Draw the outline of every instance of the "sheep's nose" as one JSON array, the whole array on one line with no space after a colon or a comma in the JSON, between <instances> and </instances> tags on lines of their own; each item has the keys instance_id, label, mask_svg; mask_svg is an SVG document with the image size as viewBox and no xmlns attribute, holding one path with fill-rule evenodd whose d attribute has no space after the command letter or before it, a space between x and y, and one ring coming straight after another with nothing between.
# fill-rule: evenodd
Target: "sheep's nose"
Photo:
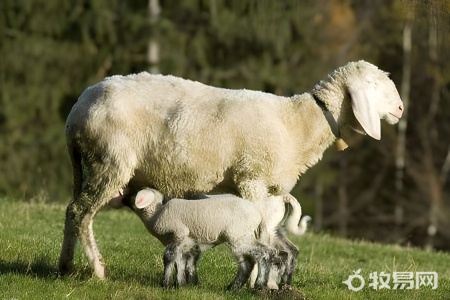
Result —
<instances>
[{"instance_id":1,"label":"sheep's nose","mask_svg":"<svg viewBox=\"0 0 450 300\"><path fill-rule=\"evenodd\" d=\"M404 110L404 107L402 101L398 106L397 111L395 115L396 117L401 118Z\"/></svg>"}]
</instances>

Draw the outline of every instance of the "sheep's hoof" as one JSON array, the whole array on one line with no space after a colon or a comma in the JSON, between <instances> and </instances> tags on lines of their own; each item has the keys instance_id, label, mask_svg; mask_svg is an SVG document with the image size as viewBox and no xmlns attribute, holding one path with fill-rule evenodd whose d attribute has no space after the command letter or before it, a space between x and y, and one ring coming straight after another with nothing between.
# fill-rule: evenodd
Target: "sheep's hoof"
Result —
<instances>
[{"instance_id":1,"label":"sheep's hoof","mask_svg":"<svg viewBox=\"0 0 450 300\"><path fill-rule=\"evenodd\" d=\"M102 268L97 268L94 270L94 274L96 278L101 280L105 280L107 276L107 271L105 267L100 267Z\"/></svg>"},{"instance_id":2,"label":"sheep's hoof","mask_svg":"<svg viewBox=\"0 0 450 300\"><path fill-rule=\"evenodd\" d=\"M72 264L61 264L58 266L58 270L59 276L65 276L74 274L74 265Z\"/></svg>"}]
</instances>

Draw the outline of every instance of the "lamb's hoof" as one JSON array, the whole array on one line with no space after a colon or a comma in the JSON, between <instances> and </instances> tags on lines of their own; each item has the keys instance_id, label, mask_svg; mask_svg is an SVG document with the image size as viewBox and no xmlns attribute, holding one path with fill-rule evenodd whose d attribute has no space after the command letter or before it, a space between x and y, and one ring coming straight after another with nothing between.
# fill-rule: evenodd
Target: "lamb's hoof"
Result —
<instances>
[{"instance_id":1,"label":"lamb's hoof","mask_svg":"<svg viewBox=\"0 0 450 300\"><path fill-rule=\"evenodd\" d=\"M163 289L168 290L171 288L172 288L174 287L170 285L170 283L163 280L162 282L161 280L161 284L160 284Z\"/></svg>"},{"instance_id":2,"label":"lamb's hoof","mask_svg":"<svg viewBox=\"0 0 450 300\"><path fill-rule=\"evenodd\" d=\"M226 291L235 291L239 290L242 286L243 285L237 284L233 282L234 283L230 283L226 288Z\"/></svg>"}]
</instances>

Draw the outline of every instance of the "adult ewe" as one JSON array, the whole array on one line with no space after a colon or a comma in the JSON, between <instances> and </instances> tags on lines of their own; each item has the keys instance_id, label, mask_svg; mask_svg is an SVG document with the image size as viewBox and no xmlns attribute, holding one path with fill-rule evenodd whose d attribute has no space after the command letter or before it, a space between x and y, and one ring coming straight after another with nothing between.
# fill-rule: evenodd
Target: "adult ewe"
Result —
<instances>
[{"instance_id":1,"label":"adult ewe","mask_svg":"<svg viewBox=\"0 0 450 300\"><path fill-rule=\"evenodd\" d=\"M256 202L271 195L284 195L289 193L299 176L321 159L323 153L340 135L340 129L348 126L380 140L380 118L391 124L397 123L402 114L403 105L394 84L385 73L370 63L360 61L349 63L333 72L327 79L318 83L311 92L289 98L256 91L222 89L175 77L142 73L135 75L110 77L86 89L72 109L66 123L66 137L74 175L74 196L67 208L63 242L59 265L60 272L65 273L72 269L75 243L78 236L96 276L105 278L105 267L93 234L93 219L98 210L126 186L132 194L147 186L157 189L167 196L187 198L193 195L211 192L232 193Z\"/></svg>"}]
</instances>

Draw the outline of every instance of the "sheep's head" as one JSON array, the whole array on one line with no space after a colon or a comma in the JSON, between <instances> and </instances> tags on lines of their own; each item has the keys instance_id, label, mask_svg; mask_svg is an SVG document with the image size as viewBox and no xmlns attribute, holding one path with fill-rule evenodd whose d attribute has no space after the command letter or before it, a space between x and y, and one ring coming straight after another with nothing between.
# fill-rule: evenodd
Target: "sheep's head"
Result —
<instances>
[{"instance_id":1,"label":"sheep's head","mask_svg":"<svg viewBox=\"0 0 450 300\"><path fill-rule=\"evenodd\" d=\"M380 70L375 66L364 61L358 61L360 62L350 63L346 66L346 85L351 98L351 108L356 119L364 131L373 138L379 140L381 137L381 128L380 119L384 119L390 124L396 124L402 116L403 110L403 104L394 83L389 79L388 74Z\"/></svg>"}]
</instances>

